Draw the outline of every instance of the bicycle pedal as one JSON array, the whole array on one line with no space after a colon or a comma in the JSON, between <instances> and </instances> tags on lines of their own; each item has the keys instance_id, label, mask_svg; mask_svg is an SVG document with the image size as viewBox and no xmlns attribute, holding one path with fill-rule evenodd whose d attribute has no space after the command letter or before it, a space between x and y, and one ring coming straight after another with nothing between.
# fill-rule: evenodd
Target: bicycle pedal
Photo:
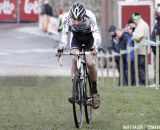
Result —
<instances>
[{"instance_id":1,"label":"bicycle pedal","mask_svg":"<svg viewBox=\"0 0 160 130\"><path fill-rule=\"evenodd\" d=\"M89 98L86 100L84 105L87 105L92 106L92 98Z\"/></svg>"},{"instance_id":2,"label":"bicycle pedal","mask_svg":"<svg viewBox=\"0 0 160 130\"><path fill-rule=\"evenodd\" d=\"M80 106L81 101L77 99L78 100L73 101L73 99L72 98L68 98L68 102L72 104L75 103L79 104Z\"/></svg>"},{"instance_id":3,"label":"bicycle pedal","mask_svg":"<svg viewBox=\"0 0 160 130\"><path fill-rule=\"evenodd\" d=\"M73 98L71 97L72 98L68 98L68 103L69 101L72 105L73 101Z\"/></svg>"}]
</instances>

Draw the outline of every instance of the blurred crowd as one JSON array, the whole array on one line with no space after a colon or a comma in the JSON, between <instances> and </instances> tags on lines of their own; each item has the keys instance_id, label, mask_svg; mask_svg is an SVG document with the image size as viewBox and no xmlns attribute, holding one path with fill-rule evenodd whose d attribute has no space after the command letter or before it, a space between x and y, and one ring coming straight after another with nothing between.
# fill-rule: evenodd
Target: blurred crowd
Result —
<instances>
[{"instance_id":1,"label":"blurred crowd","mask_svg":"<svg viewBox=\"0 0 160 130\"><path fill-rule=\"evenodd\" d=\"M53 8L49 2L49 0L44 0L42 3L41 7L40 8L40 12L41 24L42 28L41 26L42 31L47 32L48 32L48 28L51 20L49 19L53 18L54 15L55 17L55 14L53 14ZM57 21L54 23L51 24L57 24L57 25L56 29L58 29L54 31L56 31L60 33L61 33L61 32L63 28L64 13L65 13L63 9L61 8L56 11L56 15L59 15L58 16L58 21Z\"/></svg>"},{"instance_id":2,"label":"blurred crowd","mask_svg":"<svg viewBox=\"0 0 160 130\"><path fill-rule=\"evenodd\" d=\"M160 37L160 7L155 10L155 24L154 28L150 34L150 32L149 25L143 19L140 13L136 12L133 14L132 15L130 19L128 19L128 22L125 27L126 28L120 29L113 25L110 26L108 31L109 31L111 39L110 38L110 43L108 47L109 52L113 52L120 53L120 51L129 49L127 48L129 47L133 47L137 45L141 45L145 43L145 40L151 40L155 42L156 42L156 36L159 35ZM138 61L138 77L139 85L146 85L146 78L145 61L146 63L145 55L146 55L145 51L145 47L140 47L142 48L137 49ZM128 61L127 54L123 54L122 56L123 68L123 86L128 85ZM136 84L135 75L135 59L134 50L130 52L131 68L131 85L135 85ZM119 73L120 73L120 58L121 57L117 56L115 58L116 65ZM156 55L156 48L155 46L151 46L151 49L154 55L154 58ZM148 52L150 53L150 48L148 48ZM120 84L120 77L119 79L119 86Z\"/></svg>"}]
</instances>

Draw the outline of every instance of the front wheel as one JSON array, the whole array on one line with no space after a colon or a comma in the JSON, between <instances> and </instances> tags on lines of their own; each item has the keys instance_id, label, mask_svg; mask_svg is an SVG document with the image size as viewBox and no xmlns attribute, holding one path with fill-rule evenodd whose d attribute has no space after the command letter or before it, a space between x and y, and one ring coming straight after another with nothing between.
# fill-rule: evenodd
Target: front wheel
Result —
<instances>
[{"instance_id":1,"label":"front wheel","mask_svg":"<svg viewBox=\"0 0 160 130\"><path fill-rule=\"evenodd\" d=\"M77 72L73 80L73 84L72 95L73 105L73 109L74 121L77 128L81 128L82 127L83 119L83 91L81 89L82 87L80 86L81 84L80 80L79 75Z\"/></svg>"},{"instance_id":2,"label":"front wheel","mask_svg":"<svg viewBox=\"0 0 160 130\"><path fill-rule=\"evenodd\" d=\"M86 122L90 124L92 123L92 102L91 87L91 82L88 74L87 74L85 83L84 86L85 84L84 89L84 94L86 102L85 107L84 105L85 110Z\"/></svg>"}]
</instances>

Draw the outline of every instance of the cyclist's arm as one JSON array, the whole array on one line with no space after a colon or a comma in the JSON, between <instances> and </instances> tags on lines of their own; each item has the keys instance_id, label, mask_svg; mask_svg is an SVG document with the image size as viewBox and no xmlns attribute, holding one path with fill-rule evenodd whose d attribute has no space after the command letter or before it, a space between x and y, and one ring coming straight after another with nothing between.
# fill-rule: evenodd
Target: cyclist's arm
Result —
<instances>
[{"instance_id":1,"label":"cyclist's arm","mask_svg":"<svg viewBox=\"0 0 160 130\"><path fill-rule=\"evenodd\" d=\"M101 39L100 34L98 29L97 31L95 31L93 32L94 42L94 47L97 49L99 46L101 42Z\"/></svg>"},{"instance_id":2,"label":"cyclist's arm","mask_svg":"<svg viewBox=\"0 0 160 130\"><path fill-rule=\"evenodd\" d=\"M94 47L97 49L99 46L101 42L101 38L99 30L97 24L96 18L94 14L90 11L88 11L88 14L92 20L91 30L93 35L94 41Z\"/></svg>"}]
</instances>

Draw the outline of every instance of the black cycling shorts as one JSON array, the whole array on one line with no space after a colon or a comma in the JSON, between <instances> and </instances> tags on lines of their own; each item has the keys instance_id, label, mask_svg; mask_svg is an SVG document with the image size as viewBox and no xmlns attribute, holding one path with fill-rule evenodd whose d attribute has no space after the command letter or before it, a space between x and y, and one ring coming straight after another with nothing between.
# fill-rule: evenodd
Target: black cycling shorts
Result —
<instances>
[{"instance_id":1,"label":"black cycling shorts","mask_svg":"<svg viewBox=\"0 0 160 130\"><path fill-rule=\"evenodd\" d=\"M81 33L73 32L73 35L71 43L71 49L74 49L75 48L80 50L81 52L82 48L82 44L85 44L85 51L90 51L93 46L94 40L92 33L93 32L89 33Z\"/></svg>"}]
</instances>

